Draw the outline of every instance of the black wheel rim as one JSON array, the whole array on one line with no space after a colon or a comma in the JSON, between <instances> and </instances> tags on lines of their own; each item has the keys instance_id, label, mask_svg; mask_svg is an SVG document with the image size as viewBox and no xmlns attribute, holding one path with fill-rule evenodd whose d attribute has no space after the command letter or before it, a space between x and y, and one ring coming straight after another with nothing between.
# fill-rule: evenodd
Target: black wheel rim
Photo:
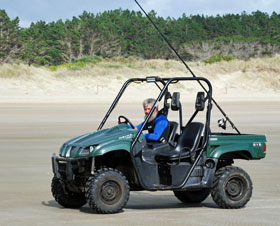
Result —
<instances>
[{"instance_id":1,"label":"black wheel rim","mask_svg":"<svg viewBox=\"0 0 280 226\"><path fill-rule=\"evenodd\" d=\"M226 193L226 194L231 200L236 201L241 200L244 196L246 192L247 188L247 186L246 182L243 178L237 177L231 177L227 182L225 187Z\"/></svg>"},{"instance_id":2,"label":"black wheel rim","mask_svg":"<svg viewBox=\"0 0 280 226\"><path fill-rule=\"evenodd\" d=\"M106 181L102 186L101 191L101 195L102 201L108 205L112 205L116 203L120 200L121 194L121 188L119 184L117 182L113 181Z\"/></svg>"}]
</instances>

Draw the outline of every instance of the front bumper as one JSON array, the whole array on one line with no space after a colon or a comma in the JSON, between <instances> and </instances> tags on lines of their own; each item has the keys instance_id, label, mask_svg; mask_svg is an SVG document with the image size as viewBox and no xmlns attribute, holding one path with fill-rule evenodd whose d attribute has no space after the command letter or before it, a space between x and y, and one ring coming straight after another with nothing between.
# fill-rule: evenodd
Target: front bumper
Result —
<instances>
[{"instance_id":1,"label":"front bumper","mask_svg":"<svg viewBox=\"0 0 280 226\"><path fill-rule=\"evenodd\" d=\"M52 156L52 169L55 177L59 179L69 181L73 181L75 173L78 174L80 174L86 171L86 169L87 163L89 159L88 157L74 158L65 158L56 156L55 152Z\"/></svg>"}]
</instances>

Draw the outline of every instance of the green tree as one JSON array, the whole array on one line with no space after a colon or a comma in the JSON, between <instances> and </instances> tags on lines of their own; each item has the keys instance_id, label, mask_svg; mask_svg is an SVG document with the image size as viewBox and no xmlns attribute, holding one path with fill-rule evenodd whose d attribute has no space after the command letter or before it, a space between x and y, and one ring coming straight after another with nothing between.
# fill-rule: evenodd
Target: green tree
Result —
<instances>
[{"instance_id":1,"label":"green tree","mask_svg":"<svg viewBox=\"0 0 280 226\"><path fill-rule=\"evenodd\" d=\"M0 10L0 62L8 62L16 58L20 48L20 36L21 30L19 27L19 21L18 17L13 20L10 19L5 11L6 10Z\"/></svg>"},{"instance_id":2,"label":"green tree","mask_svg":"<svg viewBox=\"0 0 280 226\"><path fill-rule=\"evenodd\" d=\"M18 26L19 22L18 18L11 20L4 10L0 10L0 62L6 62L12 59L20 59L30 64L53 65L71 62L79 58L95 55L104 57L125 56L138 56L146 59L157 58L175 58L175 56L145 16L140 12L118 9L95 14L84 11L80 16L69 19L64 22L61 20L49 23L42 21L36 23L32 23L29 28L23 29ZM171 43L181 54L185 59L192 60L192 55L186 52L186 45L192 45L196 43L211 42L221 43L230 45L234 42L252 42L269 43L280 46L280 14L274 13L271 15L258 11L248 14L244 12L241 14L230 14L213 16L195 15L188 16L184 14L180 17L176 19L168 17L164 18L157 15L155 11L150 11L149 15L158 26L161 31Z\"/></svg>"}]
</instances>

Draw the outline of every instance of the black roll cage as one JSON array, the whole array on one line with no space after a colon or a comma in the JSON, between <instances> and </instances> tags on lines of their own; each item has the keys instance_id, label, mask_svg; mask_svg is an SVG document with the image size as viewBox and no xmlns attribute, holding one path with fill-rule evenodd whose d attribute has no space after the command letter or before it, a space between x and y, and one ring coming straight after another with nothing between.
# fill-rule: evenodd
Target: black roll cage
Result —
<instances>
[{"instance_id":1,"label":"black roll cage","mask_svg":"<svg viewBox=\"0 0 280 226\"><path fill-rule=\"evenodd\" d=\"M160 90L160 93L157 98L153 105L151 110L145 119L141 127L133 139L132 144L130 148L130 153L133 164L136 171L139 182L144 189L151 190L157 189L164 190L175 189L179 189L185 185L190 177L195 167L198 163L202 155L205 150L209 140L210 127L210 123L212 104L212 87L210 82L208 79L201 77L177 77L171 78L149 77L144 78L133 78L126 81L120 90L105 116L99 126L97 130L101 130L111 113L113 111L122 95L129 84L133 82L140 82L155 83ZM161 188L150 188L145 186L140 175L141 173L137 166L136 161L134 158L133 149L137 142L139 137L142 132L144 127L148 121L155 109L157 104L162 98L168 90L168 87L170 84L179 82L180 81L191 81L204 82L208 85L208 90L204 89L207 93L207 95L204 101L206 102L208 100L206 116L206 121L204 129L204 134L201 147L195 151L199 151L199 153L187 175L181 184L177 186L165 186ZM197 109L192 116L188 123L195 117L198 112ZM161 89L157 83L159 82L164 86Z\"/></svg>"},{"instance_id":2,"label":"black roll cage","mask_svg":"<svg viewBox=\"0 0 280 226\"><path fill-rule=\"evenodd\" d=\"M206 83L208 87L207 94L205 101L208 100L207 110L206 117L204 143L203 141L202 150L206 146L209 138L210 124L210 117L212 106L212 87L210 82L208 79L201 77L178 77L170 78L150 77L144 78L136 78L128 79L124 84L107 112L99 126L97 130L101 130L106 122L112 111L113 111L128 85L134 82L140 82L155 83L158 87L160 89L160 93L157 98L153 105L151 110L145 119L141 127L134 138L132 142L131 149L132 150L141 134L145 126L155 109L157 104L162 98L168 90L168 86L173 83L176 83L180 81L196 81L200 82L202 81ZM188 122L189 123L191 122L198 112L197 109ZM161 89L157 83L159 82L164 86Z\"/></svg>"}]
</instances>

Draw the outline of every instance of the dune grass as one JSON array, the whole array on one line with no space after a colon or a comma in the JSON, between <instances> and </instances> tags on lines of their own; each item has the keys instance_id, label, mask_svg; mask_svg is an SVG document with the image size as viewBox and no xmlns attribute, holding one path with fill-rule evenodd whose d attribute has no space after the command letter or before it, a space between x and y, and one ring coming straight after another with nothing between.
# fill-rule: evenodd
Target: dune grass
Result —
<instances>
[{"instance_id":1,"label":"dune grass","mask_svg":"<svg viewBox=\"0 0 280 226\"><path fill-rule=\"evenodd\" d=\"M157 59L147 60L131 57L127 58L119 57L108 59L104 59L92 56L91 57L83 58L74 62L53 67L43 67L29 66L25 64L0 64L0 79L5 79L39 81L41 86L47 87L49 83L54 84L58 81L68 81L74 85L80 81L81 86L87 82L99 84L105 88L113 80L122 84L127 79L133 77L159 76L163 77L186 76L191 76L182 63L175 60L161 60ZM272 57L251 59L247 61L233 59L229 61L223 60L209 64L201 62L188 62L189 66L197 76L202 76L210 79L214 86L219 87L229 86L230 89L236 87L255 90L255 89L272 90L275 92L280 92L280 55Z\"/></svg>"}]
</instances>

